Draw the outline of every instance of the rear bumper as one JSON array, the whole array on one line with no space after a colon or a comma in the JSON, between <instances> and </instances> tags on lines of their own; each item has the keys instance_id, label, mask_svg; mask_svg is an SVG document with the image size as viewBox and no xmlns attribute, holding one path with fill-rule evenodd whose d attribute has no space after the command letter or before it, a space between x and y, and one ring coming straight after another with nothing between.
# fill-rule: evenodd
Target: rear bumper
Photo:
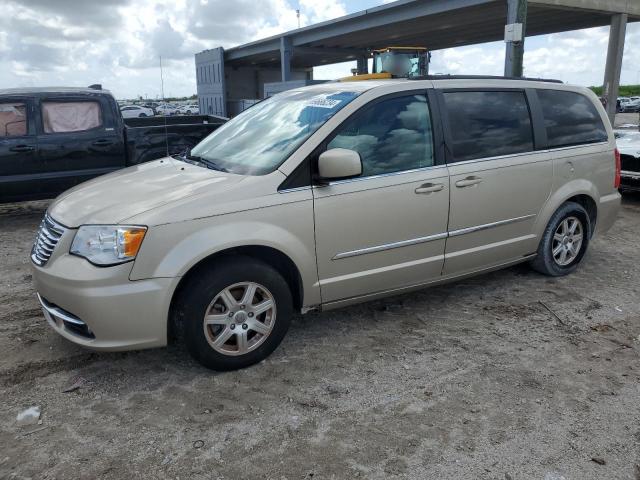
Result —
<instances>
[{"instance_id":1,"label":"rear bumper","mask_svg":"<svg viewBox=\"0 0 640 480\"><path fill-rule=\"evenodd\" d=\"M596 233L600 234L609 230L616 220L621 204L621 196L619 192L616 191L608 195L600 197L596 225Z\"/></svg>"},{"instance_id":2,"label":"rear bumper","mask_svg":"<svg viewBox=\"0 0 640 480\"><path fill-rule=\"evenodd\" d=\"M63 253L54 258L44 267L33 266L33 277L44 315L51 327L62 336L75 343L91 349L111 351L141 349L167 345L167 322L172 292L180 278L164 278L130 281L128 277L132 263L105 268L95 267L83 259Z\"/></svg>"}]
</instances>

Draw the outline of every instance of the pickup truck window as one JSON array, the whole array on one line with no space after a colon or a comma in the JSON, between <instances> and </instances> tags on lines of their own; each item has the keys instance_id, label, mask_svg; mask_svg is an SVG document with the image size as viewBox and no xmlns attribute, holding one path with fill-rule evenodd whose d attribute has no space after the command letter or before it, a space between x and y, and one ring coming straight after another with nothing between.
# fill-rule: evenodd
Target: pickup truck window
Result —
<instances>
[{"instance_id":1,"label":"pickup truck window","mask_svg":"<svg viewBox=\"0 0 640 480\"><path fill-rule=\"evenodd\" d=\"M14 137L25 136L27 133L27 125L26 108L24 103L14 103L0 103L0 137Z\"/></svg>"},{"instance_id":2,"label":"pickup truck window","mask_svg":"<svg viewBox=\"0 0 640 480\"><path fill-rule=\"evenodd\" d=\"M358 96L360 92L314 89L309 90L290 90L273 96L249 108L219 128L191 150L191 155L207 160L232 173L250 175L263 175L271 172L281 165L299 146L338 111Z\"/></svg>"},{"instance_id":3,"label":"pickup truck window","mask_svg":"<svg viewBox=\"0 0 640 480\"><path fill-rule=\"evenodd\" d=\"M89 130L96 128L102 125L102 115L100 104L95 101L65 102L57 102L51 101L42 103L42 114L44 130L45 133L62 133L77 132Z\"/></svg>"}]
</instances>

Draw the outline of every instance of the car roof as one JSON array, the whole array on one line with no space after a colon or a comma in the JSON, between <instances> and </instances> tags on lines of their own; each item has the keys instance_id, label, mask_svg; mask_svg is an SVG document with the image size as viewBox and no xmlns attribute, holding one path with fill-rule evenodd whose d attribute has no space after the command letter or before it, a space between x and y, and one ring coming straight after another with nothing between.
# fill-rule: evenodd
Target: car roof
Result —
<instances>
[{"instance_id":1,"label":"car roof","mask_svg":"<svg viewBox=\"0 0 640 480\"><path fill-rule=\"evenodd\" d=\"M589 90L585 87L567 84L558 80L531 78L522 78L487 76L473 76L433 75L435 76L420 77L409 79L404 78L394 79L384 79L353 81L333 81L299 88L291 90L315 90L319 92L336 91L354 91L362 93L368 90L381 89L392 91L395 84L401 90L406 90L409 84L413 84L417 89L430 87L438 89L455 88L540 88L576 91L582 91Z\"/></svg>"},{"instance_id":2,"label":"car roof","mask_svg":"<svg viewBox=\"0 0 640 480\"><path fill-rule=\"evenodd\" d=\"M74 94L104 94L111 95L110 90L101 89L73 87L24 87L20 88L14 88L0 89L0 95L38 95L55 93Z\"/></svg>"}]
</instances>

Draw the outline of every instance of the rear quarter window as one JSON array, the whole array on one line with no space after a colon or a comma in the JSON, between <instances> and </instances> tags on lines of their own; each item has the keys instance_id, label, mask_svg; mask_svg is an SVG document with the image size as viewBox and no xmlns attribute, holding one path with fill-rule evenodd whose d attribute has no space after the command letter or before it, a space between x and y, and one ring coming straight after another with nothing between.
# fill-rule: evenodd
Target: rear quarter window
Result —
<instances>
[{"instance_id":1,"label":"rear quarter window","mask_svg":"<svg viewBox=\"0 0 640 480\"><path fill-rule=\"evenodd\" d=\"M568 91L539 89L537 93L542 109L549 147L554 148L601 142L607 141L608 137L606 130L598 111L590 99L580 93Z\"/></svg>"}]
</instances>

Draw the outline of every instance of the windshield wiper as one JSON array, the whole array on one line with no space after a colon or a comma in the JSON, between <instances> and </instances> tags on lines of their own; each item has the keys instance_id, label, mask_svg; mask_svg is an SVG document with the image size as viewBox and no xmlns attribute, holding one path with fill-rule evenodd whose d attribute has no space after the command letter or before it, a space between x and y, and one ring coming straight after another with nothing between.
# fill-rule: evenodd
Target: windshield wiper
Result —
<instances>
[{"instance_id":1,"label":"windshield wiper","mask_svg":"<svg viewBox=\"0 0 640 480\"><path fill-rule=\"evenodd\" d=\"M185 152L182 154L172 155L172 157L192 164L199 164L207 168L223 172L228 174L228 170L212 161L199 156L195 156Z\"/></svg>"}]
</instances>

